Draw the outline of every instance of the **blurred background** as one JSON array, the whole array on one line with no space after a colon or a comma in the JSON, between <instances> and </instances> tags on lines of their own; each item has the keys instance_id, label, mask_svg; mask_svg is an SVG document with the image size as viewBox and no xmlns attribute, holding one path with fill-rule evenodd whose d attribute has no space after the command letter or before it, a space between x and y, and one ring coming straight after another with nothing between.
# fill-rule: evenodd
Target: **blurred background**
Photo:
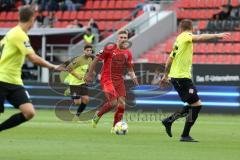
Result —
<instances>
[{"instance_id":1,"label":"blurred background","mask_svg":"<svg viewBox=\"0 0 240 160\"><path fill-rule=\"evenodd\" d=\"M129 35L132 45L130 49L133 53L135 68L141 86L135 88L127 75L126 78L126 85L129 86L128 98L133 110L137 109L156 110L160 109L169 111L183 105L177 94L171 86L164 90L159 88L158 84L163 72L165 62L172 49L172 46L178 33L178 24L183 19L189 19L193 20L195 34L208 33L231 32L231 40L216 40L200 42L194 44L193 71L192 69L193 80L199 90L199 94L203 102L205 112L240 113L240 11L240 0L0 0L0 37L2 38L10 28L17 25L18 17L17 11L19 6L28 4L34 6L36 13L36 20L34 26L29 33L30 40L33 47L40 56L56 64L62 63L74 56L81 55L84 44L93 44L95 52L101 49L110 42L115 42L118 31L125 29L129 31ZM63 95L64 91L67 88L59 82L59 73L55 72L50 72L46 69L38 67L27 60L23 67L23 71L22 76L24 80L26 88L29 92L34 104L37 108L54 108L56 103L61 100L70 98ZM96 78L96 82L90 87L92 100L89 107L95 107L100 103L96 98L104 99L98 84L98 78ZM98 65L98 72L102 64ZM10 106L6 101L6 106Z\"/></svg>"}]
</instances>

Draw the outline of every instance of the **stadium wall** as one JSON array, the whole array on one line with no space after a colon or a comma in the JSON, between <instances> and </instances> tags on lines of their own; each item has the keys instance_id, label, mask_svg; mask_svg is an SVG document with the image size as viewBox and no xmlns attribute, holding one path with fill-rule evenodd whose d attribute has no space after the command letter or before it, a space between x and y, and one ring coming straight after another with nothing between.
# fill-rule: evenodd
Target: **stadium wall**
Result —
<instances>
[{"instance_id":1,"label":"stadium wall","mask_svg":"<svg viewBox=\"0 0 240 160\"><path fill-rule=\"evenodd\" d=\"M214 65L206 64L195 64L193 67L193 81L194 81L196 85L214 85L233 86L240 86L240 73L239 71L240 65L226 65L218 64Z\"/></svg>"},{"instance_id":2,"label":"stadium wall","mask_svg":"<svg viewBox=\"0 0 240 160\"><path fill-rule=\"evenodd\" d=\"M196 82L196 84L200 97L203 102L204 112L240 114L240 89L239 80L237 80L240 76L238 69L240 65L193 65L193 75L199 75L205 78L210 75L219 76L202 83ZM171 111L184 105L179 98L176 91L171 86L165 89L160 88L158 85L152 85L151 82L157 68L162 75L164 67L163 65L146 63L137 63L135 66L137 76L141 85L136 88L128 76L125 77L125 83L127 91L127 101L128 109L136 111L138 110L157 111L159 110L164 111ZM34 105L39 108L49 108L54 109L59 102L67 100L69 101L72 99L68 96L64 96L64 92L68 86L63 84L56 78L51 77L49 83L25 83L25 87L29 92ZM99 107L105 100L104 94L101 90L98 79L95 83L89 86L89 95L91 98L89 108ZM50 73L51 76L57 76L57 74ZM233 76L232 81L227 78ZM217 78L217 82L212 81ZM101 66L96 67L100 70ZM9 106L8 102L5 106Z\"/></svg>"},{"instance_id":3,"label":"stadium wall","mask_svg":"<svg viewBox=\"0 0 240 160\"><path fill-rule=\"evenodd\" d=\"M134 58L140 57L138 56L151 48L157 43L167 38L171 33L176 31L177 27L177 21L176 16L174 12L166 11L164 11L159 13L158 14L147 22L149 23L148 27L141 28L138 35L137 33L131 40L133 43L131 49L134 54ZM150 25L153 24L155 25Z\"/></svg>"}]
</instances>

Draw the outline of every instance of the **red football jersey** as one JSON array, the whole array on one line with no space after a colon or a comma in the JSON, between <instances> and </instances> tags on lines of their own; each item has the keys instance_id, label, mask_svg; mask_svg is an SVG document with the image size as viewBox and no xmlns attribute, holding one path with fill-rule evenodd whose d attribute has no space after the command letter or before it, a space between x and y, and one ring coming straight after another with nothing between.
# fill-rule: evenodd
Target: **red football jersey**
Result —
<instances>
[{"instance_id":1,"label":"red football jersey","mask_svg":"<svg viewBox=\"0 0 240 160\"><path fill-rule=\"evenodd\" d=\"M99 60L101 60L104 62L101 73L101 81L103 81L112 80L113 82L122 81L123 81L124 71L127 68L129 68L133 66L132 59L132 55L131 51L127 50L122 50L118 49L116 45L112 46L103 48L105 49L98 55Z\"/></svg>"}]
</instances>

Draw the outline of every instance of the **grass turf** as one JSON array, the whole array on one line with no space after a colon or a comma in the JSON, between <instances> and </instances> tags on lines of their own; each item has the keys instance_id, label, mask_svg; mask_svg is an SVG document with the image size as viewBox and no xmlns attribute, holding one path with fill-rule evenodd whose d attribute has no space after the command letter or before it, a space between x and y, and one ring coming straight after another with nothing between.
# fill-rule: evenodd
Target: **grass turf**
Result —
<instances>
[{"instance_id":1,"label":"grass turf","mask_svg":"<svg viewBox=\"0 0 240 160\"><path fill-rule=\"evenodd\" d=\"M93 129L90 122L81 123L73 122L64 122L57 119L52 110L38 110L37 115L33 120L13 129L2 132L0 132L0 160L51 160L55 159L62 160L73 160L77 159L92 160L106 160L111 159L118 160L122 159L131 160L159 160L204 160L208 159L221 160L239 160L240 154L240 116L212 115L201 114L197 123L190 134L195 138L201 143L187 143L179 142L179 138L184 124L183 120L177 121L173 126L173 138L167 137L163 128L158 121L152 122L128 122L129 128L129 132L126 136L111 135L110 131L112 123L112 114L108 114L102 118L97 128ZM9 109L0 117L1 122L17 111Z\"/></svg>"}]
</instances>

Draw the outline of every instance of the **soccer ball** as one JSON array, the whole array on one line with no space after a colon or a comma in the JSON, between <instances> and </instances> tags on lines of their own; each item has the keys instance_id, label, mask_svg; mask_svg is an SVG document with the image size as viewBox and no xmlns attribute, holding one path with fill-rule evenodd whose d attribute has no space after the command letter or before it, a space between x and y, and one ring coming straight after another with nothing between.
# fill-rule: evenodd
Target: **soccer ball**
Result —
<instances>
[{"instance_id":1,"label":"soccer ball","mask_svg":"<svg viewBox=\"0 0 240 160\"><path fill-rule=\"evenodd\" d=\"M123 122L121 121L119 122L115 125L114 130L115 134L120 135L125 135L128 131L128 126L126 122Z\"/></svg>"}]
</instances>

